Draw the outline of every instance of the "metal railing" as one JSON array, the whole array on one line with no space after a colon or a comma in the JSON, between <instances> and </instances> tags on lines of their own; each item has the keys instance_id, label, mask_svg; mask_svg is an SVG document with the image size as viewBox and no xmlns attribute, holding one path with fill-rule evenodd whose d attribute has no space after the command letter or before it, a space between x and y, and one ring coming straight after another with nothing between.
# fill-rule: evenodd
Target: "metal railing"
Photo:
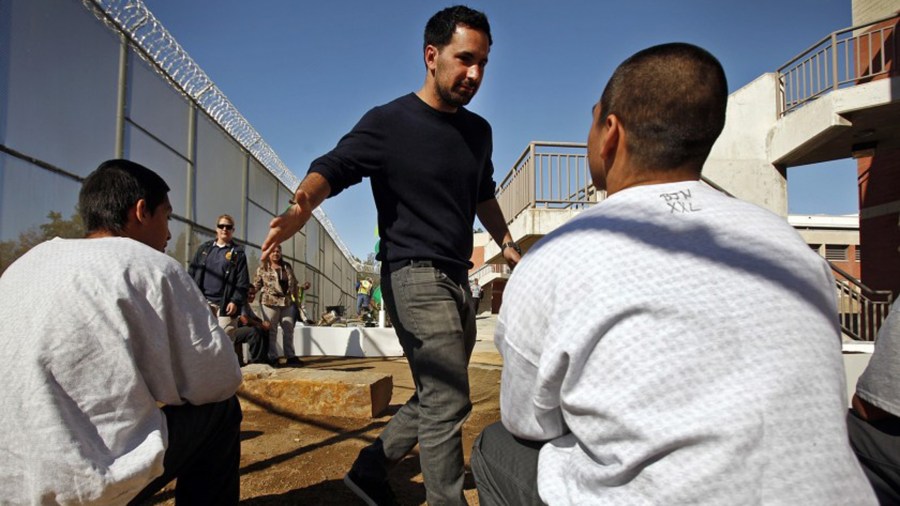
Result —
<instances>
[{"instance_id":1,"label":"metal railing","mask_svg":"<svg viewBox=\"0 0 900 506\"><path fill-rule=\"evenodd\" d=\"M605 199L606 192L597 190L592 181L587 161L586 143L532 141L519 157L510 171L497 187L495 194L507 223L512 223L521 212L530 208L561 209L574 209L583 210ZM734 197L729 191L701 175L701 182L729 196Z\"/></svg>"},{"instance_id":2,"label":"metal railing","mask_svg":"<svg viewBox=\"0 0 900 506\"><path fill-rule=\"evenodd\" d=\"M895 30L900 20L899 14L873 22L833 32L778 69L779 87L779 114L784 115L812 100L831 91L869 81L879 76L897 75L896 57L899 46L897 40Z\"/></svg>"},{"instance_id":3,"label":"metal railing","mask_svg":"<svg viewBox=\"0 0 900 506\"><path fill-rule=\"evenodd\" d=\"M512 223L523 210L537 207L562 209L587 208L605 198L605 192L598 192L591 181L586 158L586 143L535 142L529 144L497 189L496 196L508 223ZM828 262L834 272L838 294L838 309L841 328L847 335L856 340L873 341L877 332L888 313L893 299L892 291L872 290L832 263ZM495 273L510 274L506 264L486 264L469 275L469 280L480 279ZM703 183L729 196L734 195L705 177L700 177ZM557 151L544 151L552 147Z\"/></svg>"},{"instance_id":4,"label":"metal railing","mask_svg":"<svg viewBox=\"0 0 900 506\"><path fill-rule=\"evenodd\" d=\"M484 284L481 280L491 275L496 274L502 277L508 277L511 271L508 265L504 263L505 264L485 264L476 270L469 274L469 281L478 280L480 284Z\"/></svg>"},{"instance_id":5,"label":"metal railing","mask_svg":"<svg viewBox=\"0 0 900 506\"><path fill-rule=\"evenodd\" d=\"M584 209L603 199L606 192L598 192L593 185L586 157L586 143L532 141L519 157L510 171L497 187L495 195L509 224L524 210L530 208L569 209Z\"/></svg>"},{"instance_id":6,"label":"metal railing","mask_svg":"<svg viewBox=\"0 0 900 506\"><path fill-rule=\"evenodd\" d=\"M838 297L838 309L840 325L843 332L854 340L867 341L874 341L877 333L889 312L893 297L890 290L874 290L866 286L852 276L829 261L835 277Z\"/></svg>"},{"instance_id":7,"label":"metal railing","mask_svg":"<svg viewBox=\"0 0 900 506\"><path fill-rule=\"evenodd\" d=\"M201 109L286 186L290 191L296 189L300 182L258 132L246 119L144 4L142 0L82 0L87 7L95 10L104 22L127 37L140 56L150 62L155 69L186 97ZM354 256L338 234L332 222L321 207L314 210L313 214L357 272L362 270L362 264Z\"/></svg>"}]
</instances>

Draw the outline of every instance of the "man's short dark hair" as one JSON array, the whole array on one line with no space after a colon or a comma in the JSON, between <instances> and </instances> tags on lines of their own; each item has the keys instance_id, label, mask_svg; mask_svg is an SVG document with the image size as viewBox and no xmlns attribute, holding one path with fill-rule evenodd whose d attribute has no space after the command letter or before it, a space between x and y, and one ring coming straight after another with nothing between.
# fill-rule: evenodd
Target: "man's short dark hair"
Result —
<instances>
[{"instance_id":1,"label":"man's short dark hair","mask_svg":"<svg viewBox=\"0 0 900 506\"><path fill-rule=\"evenodd\" d=\"M127 222L128 210L140 200L144 199L151 214L163 203L170 188L162 178L151 170L137 163L121 159L115 159L104 162L85 179L79 194L78 207L88 233L99 231L107 231L121 234Z\"/></svg>"},{"instance_id":2,"label":"man's short dark hair","mask_svg":"<svg viewBox=\"0 0 900 506\"><path fill-rule=\"evenodd\" d=\"M628 134L627 148L639 168L666 170L692 164L700 171L715 141L723 129L728 92L725 74L720 62L711 54L702 48L687 43L669 43L648 48L635 54L623 62L615 71L603 92L600 103L602 122L610 114L615 114Z\"/></svg>"},{"instance_id":3,"label":"man's short dark hair","mask_svg":"<svg viewBox=\"0 0 900 506\"><path fill-rule=\"evenodd\" d=\"M489 23L485 14L481 12L462 5L458 5L443 9L432 16L427 23L425 28L423 49L429 45L433 46L439 49L449 44L456 29L457 25L463 25L470 28L481 31L487 36L490 46L492 42Z\"/></svg>"}]
</instances>

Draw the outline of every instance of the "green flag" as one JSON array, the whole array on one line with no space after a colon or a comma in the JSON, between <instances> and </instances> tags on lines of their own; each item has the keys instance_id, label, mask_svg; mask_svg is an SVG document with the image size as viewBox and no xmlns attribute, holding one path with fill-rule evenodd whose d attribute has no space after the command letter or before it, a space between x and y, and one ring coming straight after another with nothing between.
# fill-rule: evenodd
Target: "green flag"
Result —
<instances>
[{"instance_id":1,"label":"green flag","mask_svg":"<svg viewBox=\"0 0 900 506\"><path fill-rule=\"evenodd\" d=\"M382 304L382 298L381 285L377 285L374 289L372 293L372 299L376 304L379 308Z\"/></svg>"}]
</instances>

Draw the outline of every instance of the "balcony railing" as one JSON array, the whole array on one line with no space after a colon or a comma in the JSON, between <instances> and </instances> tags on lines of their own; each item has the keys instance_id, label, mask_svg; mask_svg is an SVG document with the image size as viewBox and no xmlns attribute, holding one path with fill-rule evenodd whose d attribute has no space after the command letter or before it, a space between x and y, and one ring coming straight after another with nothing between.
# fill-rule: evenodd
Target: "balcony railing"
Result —
<instances>
[{"instance_id":1,"label":"balcony railing","mask_svg":"<svg viewBox=\"0 0 900 506\"><path fill-rule=\"evenodd\" d=\"M586 144L582 143L534 141L530 143L517 160L512 169L500 183L495 193L507 222L511 223L523 210L531 208L566 209L583 209L592 205L605 197L605 192L598 192L593 186L586 158Z\"/></svg>"},{"instance_id":2,"label":"balcony railing","mask_svg":"<svg viewBox=\"0 0 900 506\"><path fill-rule=\"evenodd\" d=\"M897 75L896 57L898 48L896 33L900 15L895 15L877 21L833 32L778 69L779 81L779 113L784 115L812 100L831 91L864 83L881 76Z\"/></svg>"},{"instance_id":3,"label":"balcony railing","mask_svg":"<svg viewBox=\"0 0 900 506\"><path fill-rule=\"evenodd\" d=\"M502 277L508 277L511 271L508 265L504 263L505 264L485 264L476 270L469 274L469 282L477 280L479 284L484 285L484 281L488 276L495 275Z\"/></svg>"},{"instance_id":4,"label":"balcony railing","mask_svg":"<svg viewBox=\"0 0 900 506\"><path fill-rule=\"evenodd\" d=\"M574 209L583 210L603 200L606 196L606 192L597 190L593 184L587 160L585 143L532 141L522 153L510 171L498 186L494 194L508 223L512 223L522 211L531 208L556 209ZM707 185L724 193L729 196L734 196L726 190L705 177L701 176L701 181Z\"/></svg>"},{"instance_id":5,"label":"balcony railing","mask_svg":"<svg viewBox=\"0 0 900 506\"><path fill-rule=\"evenodd\" d=\"M884 290L874 290L868 287L829 261L835 277L838 296L838 308L840 325L843 332L854 340L867 341L874 341L878 330L888 315L892 301L892 292Z\"/></svg>"},{"instance_id":6,"label":"balcony railing","mask_svg":"<svg viewBox=\"0 0 900 506\"><path fill-rule=\"evenodd\" d=\"M586 144L580 143L542 142L536 141L529 144L497 189L496 196L507 222L511 223L524 210L530 208L569 209L583 209L589 207L605 198L605 192L596 190L591 180L586 158ZM834 272L838 294L838 310L841 327L844 333L856 340L873 341L877 332L889 311L893 296L891 291L872 290L829 261ZM509 274L506 264L486 264L469 275L470 280L482 279L492 274ZM733 197L729 192L705 177L700 177L703 183Z\"/></svg>"}]
</instances>

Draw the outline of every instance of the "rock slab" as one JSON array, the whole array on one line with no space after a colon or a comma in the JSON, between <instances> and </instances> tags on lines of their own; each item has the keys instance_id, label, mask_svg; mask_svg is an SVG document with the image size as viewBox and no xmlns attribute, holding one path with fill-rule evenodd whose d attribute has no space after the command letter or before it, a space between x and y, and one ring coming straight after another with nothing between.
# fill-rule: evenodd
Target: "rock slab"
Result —
<instances>
[{"instance_id":1,"label":"rock slab","mask_svg":"<svg viewBox=\"0 0 900 506\"><path fill-rule=\"evenodd\" d=\"M295 368L276 369L263 365L253 365L244 368L244 380L237 394L244 410L264 410L296 416L318 415L357 418L371 418L379 416L389 405L394 379L389 375L365 371L348 371Z\"/></svg>"}]
</instances>

